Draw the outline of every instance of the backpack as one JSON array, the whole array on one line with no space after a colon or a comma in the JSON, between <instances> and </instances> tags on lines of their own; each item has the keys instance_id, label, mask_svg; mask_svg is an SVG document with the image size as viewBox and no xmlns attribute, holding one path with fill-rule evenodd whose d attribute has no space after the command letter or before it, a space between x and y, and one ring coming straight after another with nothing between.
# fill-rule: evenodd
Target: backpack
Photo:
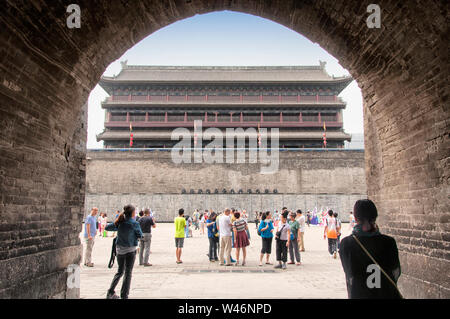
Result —
<instances>
[{"instance_id":1,"label":"backpack","mask_svg":"<svg viewBox=\"0 0 450 319\"><path fill-rule=\"evenodd\" d=\"M263 220L260 224L260 226L258 228L257 232L260 237L261 235L261 230L263 227L261 226L263 222ZM265 228L266 225L264 225Z\"/></svg>"}]
</instances>

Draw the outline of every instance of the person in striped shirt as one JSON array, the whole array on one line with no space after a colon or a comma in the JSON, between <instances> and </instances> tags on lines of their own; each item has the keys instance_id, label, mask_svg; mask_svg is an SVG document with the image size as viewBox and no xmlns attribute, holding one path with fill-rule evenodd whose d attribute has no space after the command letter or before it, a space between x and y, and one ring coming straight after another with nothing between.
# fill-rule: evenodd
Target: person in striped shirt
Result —
<instances>
[{"instance_id":1,"label":"person in striped shirt","mask_svg":"<svg viewBox=\"0 0 450 319\"><path fill-rule=\"evenodd\" d=\"M242 266L245 266L246 260L246 248L250 243L247 234L248 226L246 221L242 217L240 213L236 211L234 214L235 220L233 223L233 230L234 234L235 242L234 242L236 250L236 266L239 266L240 250L242 248L243 259Z\"/></svg>"}]
</instances>

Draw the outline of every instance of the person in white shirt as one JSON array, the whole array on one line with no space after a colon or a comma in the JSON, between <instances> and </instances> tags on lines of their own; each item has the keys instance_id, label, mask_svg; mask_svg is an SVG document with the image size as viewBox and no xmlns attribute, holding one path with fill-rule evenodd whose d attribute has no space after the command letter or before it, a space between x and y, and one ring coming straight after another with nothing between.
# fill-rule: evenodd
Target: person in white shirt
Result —
<instances>
[{"instance_id":1,"label":"person in white shirt","mask_svg":"<svg viewBox=\"0 0 450 319\"><path fill-rule=\"evenodd\" d=\"M331 256L335 259L336 259L337 255L337 239L339 229L337 228L337 224L336 219L333 215L333 211L330 209L328 212L328 217L326 218L326 222L324 230L324 239L328 238L328 250Z\"/></svg>"},{"instance_id":2,"label":"person in white shirt","mask_svg":"<svg viewBox=\"0 0 450 319\"><path fill-rule=\"evenodd\" d=\"M202 213L199 219L200 227L200 234L202 234L202 236L205 232L205 218L203 213Z\"/></svg>"},{"instance_id":3,"label":"person in white shirt","mask_svg":"<svg viewBox=\"0 0 450 319\"><path fill-rule=\"evenodd\" d=\"M248 224L248 213L247 215L245 208L242 212L241 218ZM250 239L250 232L248 228L247 227L246 231L249 241Z\"/></svg>"},{"instance_id":4,"label":"person in white shirt","mask_svg":"<svg viewBox=\"0 0 450 319\"><path fill-rule=\"evenodd\" d=\"M299 249L300 247L300 252L304 252L305 251L304 244L304 239L305 225L306 219L301 210L299 208L296 213L296 219L298 222L300 226L299 228L300 234L298 239Z\"/></svg>"},{"instance_id":5,"label":"person in white shirt","mask_svg":"<svg viewBox=\"0 0 450 319\"><path fill-rule=\"evenodd\" d=\"M349 224L350 228L350 232L351 230L352 232L355 225L356 221L355 222L355 218L352 211L351 213L350 211L349 215L349 219L350 225Z\"/></svg>"},{"instance_id":6,"label":"person in white shirt","mask_svg":"<svg viewBox=\"0 0 450 319\"><path fill-rule=\"evenodd\" d=\"M228 208L226 208L223 215L219 219L217 225L218 231L219 229L220 243L219 264L224 266L224 255L226 255L226 262L225 266L232 266L231 259L231 254L232 242L231 237L232 225L230 216L231 210Z\"/></svg>"},{"instance_id":7,"label":"person in white shirt","mask_svg":"<svg viewBox=\"0 0 450 319\"><path fill-rule=\"evenodd\" d=\"M340 247L341 227L341 222L339 218L338 219L338 214L339 213L335 212L332 214L336 221L337 233L337 242L336 247L338 252L340 248Z\"/></svg>"},{"instance_id":8,"label":"person in white shirt","mask_svg":"<svg viewBox=\"0 0 450 319\"><path fill-rule=\"evenodd\" d=\"M274 267L275 268L286 269L287 255L289 245L290 241L290 227L287 221L288 212L286 209L280 216L280 222L277 227L275 238L276 242L276 252L277 260L279 264Z\"/></svg>"}]
</instances>

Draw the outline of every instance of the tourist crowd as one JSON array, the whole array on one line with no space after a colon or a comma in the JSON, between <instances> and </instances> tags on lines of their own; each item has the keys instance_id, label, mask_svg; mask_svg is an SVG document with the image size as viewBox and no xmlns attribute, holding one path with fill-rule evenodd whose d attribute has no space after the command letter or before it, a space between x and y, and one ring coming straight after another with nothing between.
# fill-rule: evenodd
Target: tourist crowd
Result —
<instances>
[{"instance_id":1,"label":"tourist crowd","mask_svg":"<svg viewBox=\"0 0 450 319\"><path fill-rule=\"evenodd\" d=\"M337 213L329 209L324 220L324 239L328 239L328 252L333 259L339 253L347 280L347 287L350 298L376 298L385 296L384 292L393 298L400 296L395 283L400 275L400 267L397 248L395 242L391 237L380 234L375 222L377 215L376 207L371 200L360 200L355 203L354 214L350 212L350 226L353 234L340 241L342 225ZM120 297L126 299L130 290L131 275L137 254L139 254L139 265L150 266L149 260L151 239L151 229L157 226L150 210L141 211L137 217L135 209L132 205L126 205L122 213L117 212L113 223L107 223L107 216L102 212L97 219L98 209L94 207L86 219L84 236L86 241L84 266L93 267L91 258L95 235L106 236L109 231L116 233L113 243L112 260L117 256L118 269L107 293L108 300L120 298L114 292L120 278L124 277ZM250 244L250 235L248 221L249 216L246 211L227 208L222 212L195 210L191 216L186 216L182 207L174 221L175 232L176 264L184 263L181 258L185 238L192 237L192 228L207 236L209 243L208 256L210 263L218 262L220 266L245 266L247 262L247 248ZM301 266L301 252L305 252L305 225L309 225L310 213L303 214L301 210L291 211L284 207L280 212L255 212L254 216L258 236L260 237L261 247L259 258L259 266L272 265L270 258L272 247L275 246L276 263L274 268L287 269L287 264ZM373 261L378 260L377 265L382 269L388 269L383 280L387 282L385 291L368 291L361 276L362 270L366 271L367 256ZM375 259L364 247L369 246Z\"/></svg>"}]
</instances>

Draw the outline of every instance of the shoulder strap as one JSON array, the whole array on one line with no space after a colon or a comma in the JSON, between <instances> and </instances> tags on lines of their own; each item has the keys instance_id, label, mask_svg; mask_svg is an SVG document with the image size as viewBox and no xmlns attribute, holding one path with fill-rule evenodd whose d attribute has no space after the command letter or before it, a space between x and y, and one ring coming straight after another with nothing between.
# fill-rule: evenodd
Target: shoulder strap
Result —
<instances>
[{"instance_id":1,"label":"shoulder strap","mask_svg":"<svg viewBox=\"0 0 450 319\"><path fill-rule=\"evenodd\" d=\"M351 236L355 239L358 244L366 254L379 268L392 285L394 286L399 295L402 300L403 298L403 297L398 288L396 284L392 279L377 262L362 244L355 235L353 235Z\"/></svg>"}]
</instances>

